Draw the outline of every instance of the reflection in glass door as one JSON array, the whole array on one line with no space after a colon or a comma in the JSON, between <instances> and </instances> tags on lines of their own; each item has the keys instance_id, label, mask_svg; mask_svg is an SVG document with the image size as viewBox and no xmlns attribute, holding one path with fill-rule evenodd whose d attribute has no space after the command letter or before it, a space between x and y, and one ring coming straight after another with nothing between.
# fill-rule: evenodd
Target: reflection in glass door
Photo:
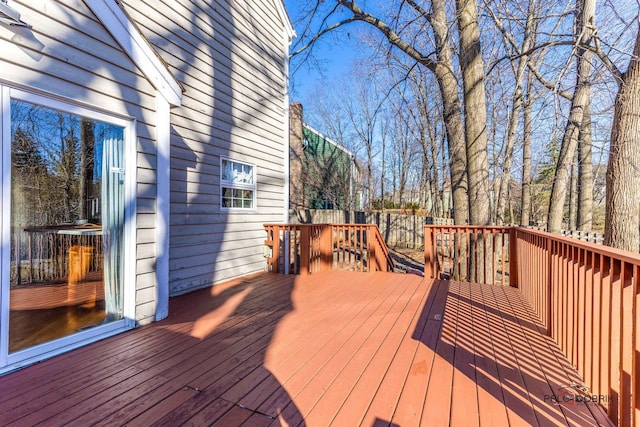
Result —
<instances>
[{"instance_id":1,"label":"reflection in glass door","mask_svg":"<svg viewBox=\"0 0 640 427\"><path fill-rule=\"evenodd\" d=\"M123 267L125 194L124 171L124 127L17 99L10 99L11 169L11 190L9 300L9 354L101 325L123 319Z\"/></svg>"}]
</instances>

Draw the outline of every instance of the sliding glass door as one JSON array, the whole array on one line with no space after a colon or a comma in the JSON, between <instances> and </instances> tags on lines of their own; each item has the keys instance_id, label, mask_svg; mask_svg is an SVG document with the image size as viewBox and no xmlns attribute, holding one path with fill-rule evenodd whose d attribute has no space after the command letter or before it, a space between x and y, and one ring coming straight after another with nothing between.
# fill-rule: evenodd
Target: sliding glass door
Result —
<instances>
[{"instance_id":1,"label":"sliding glass door","mask_svg":"<svg viewBox=\"0 0 640 427\"><path fill-rule=\"evenodd\" d=\"M56 348L56 343L77 335L122 321L125 317L125 284L124 276L126 212L125 153L128 130L128 122L14 90L3 105L11 110L3 112L5 135L3 153L10 151L9 175L3 170L3 181L10 175L10 186L4 181L3 207L4 221L3 250L3 271L2 306L7 324L3 326L5 353L10 361L13 355L36 353ZM7 200L11 206L7 213Z\"/></svg>"}]
</instances>

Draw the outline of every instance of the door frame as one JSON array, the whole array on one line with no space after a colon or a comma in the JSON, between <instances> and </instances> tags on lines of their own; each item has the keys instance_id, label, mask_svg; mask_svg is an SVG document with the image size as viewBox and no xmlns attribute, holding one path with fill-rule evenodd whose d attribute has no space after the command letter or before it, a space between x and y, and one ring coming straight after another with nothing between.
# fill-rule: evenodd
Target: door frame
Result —
<instances>
[{"instance_id":1,"label":"door frame","mask_svg":"<svg viewBox=\"0 0 640 427\"><path fill-rule=\"evenodd\" d=\"M0 286L0 374L16 369L124 331L133 328L135 324L136 308L135 303L136 263L137 169L137 149L136 122L134 118L108 113L92 106L57 96L5 85L0 82L0 145L2 156L0 164L0 175L2 179L0 187L0 261L1 265ZM17 99L123 127L125 136L125 217L124 230L125 240L123 257L124 279L123 319L95 327L9 354L8 349L9 327L10 265L11 179L11 119L10 102L12 98Z\"/></svg>"}]
</instances>

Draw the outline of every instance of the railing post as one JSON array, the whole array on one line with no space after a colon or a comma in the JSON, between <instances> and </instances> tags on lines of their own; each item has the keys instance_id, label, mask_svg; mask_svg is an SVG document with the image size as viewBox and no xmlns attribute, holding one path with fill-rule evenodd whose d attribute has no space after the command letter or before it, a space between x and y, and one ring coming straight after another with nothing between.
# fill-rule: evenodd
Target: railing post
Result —
<instances>
[{"instance_id":1,"label":"railing post","mask_svg":"<svg viewBox=\"0 0 640 427\"><path fill-rule=\"evenodd\" d=\"M300 275L303 276L310 274L310 251L311 247L310 236L310 230L311 226L307 225L301 225L300 228Z\"/></svg>"},{"instance_id":2,"label":"railing post","mask_svg":"<svg viewBox=\"0 0 640 427\"><path fill-rule=\"evenodd\" d=\"M377 228L374 226L370 226L370 234L375 242L376 251L375 253L376 265L379 271L387 272L388 270L387 259L384 252L382 248L382 243L379 239L379 233L377 233Z\"/></svg>"},{"instance_id":3,"label":"railing post","mask_svg":"<svg viewBox=\"0 0 640 427\"><path fill-rule=\"evenodd\" d=\"M518 288L518 276L517 245L517 228L512 226L509 230L509 244L510 248L509 253L509 264L510 280L509 278L510 286L513 287Z\"/></svg>"},{"instance_id":4,"label":"railing post","mask_svg":"<svg viewBox=\"0 0 640 427\"><path fill-rule=\"evenodd\" d=\"M377 268L377 242L373 240L372 226L368 225L366 228L366 239L368 247L368 272L375 272Z\"/></svg>"},{"instance_id":5,"label":"railing post","mask_svg":"<svg viewBox=\"0 0 640 427\"><path fill-rule=\"evenodd\" d=\"M272 243L273 241L272 250L272 270L275 274L280 272L279 263L280 265L280 251L279 253L280 245L280 227L274 225L272 232Z\"/></svg>"},{"instance_id":6,"label":"railing post","mask_svg":"<svg viewBox=\"0 0 640 427\"><path fill-rule=\"evenodd\" d=\"M427 226L423 227L424 231L424 264L425 278L432 278L433 273L432 268L432 259L433 255L432 251L433 245L432 236L433 238L432 229Z\"/></svg>"},{"instance_id":7,"label":"railing post","mask_svg":"<svg viewBox=\"0 0 640 427\"><path fill-rule=\"evenodd\" d=\"M547 240L548 262L547 269L548 267L547 284L547 311L546 315L547 331L547 335L552 338L552 292L553 269L553 241L547 237L544 238Z\"/></svg>"},{"instance_id":8,"label":"railing post","mask_svg":"<svg viewBox=\"0 0 640 427\"><path fill-rule=\"evenodd\" d=\"M332 270L333 266L333 226L329 224L326 224L322 226L320 234L320 244L321 252L320 269L321 271Z\"/></svg>"}]
</instances>

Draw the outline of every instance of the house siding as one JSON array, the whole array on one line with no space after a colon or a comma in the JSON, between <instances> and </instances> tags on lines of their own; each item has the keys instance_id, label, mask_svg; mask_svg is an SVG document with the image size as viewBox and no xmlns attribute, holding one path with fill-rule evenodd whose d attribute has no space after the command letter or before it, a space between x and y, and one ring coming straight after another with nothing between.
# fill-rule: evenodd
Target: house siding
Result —
<instances>
[{"instance_id":1,"label":"house siding","mask_svg":"<svg viewBox=\"0 0 640 427\"><path fill-rule=\"evenodd\" d=\"M136 144L137 205L136 230L136 322L147 323L152 320L155 308L156 278L154 268L156 256L154 231L155 225L156 174L155 170L157 153L155 144L156 90L115 41L108 31L82 1L73 0L32 2L14 0L10 6L20 11L23 20L33 26L31 41L14 37L15 33L0 26L0 83L9 86L49 96L109 114L135 119L137 141L131 142Z\"/></svg>"},{"instance_id":2,"label":"house siding","mask_svg":"<svg viewBox=\"0 0 640 427\"><path fill-rule=\"evenodd\" d=\"M269 222L282 222L285 217L285 169L284 160L286 120L285 99L287 89L285 27L273 1L172 1L128 0L123 2L127 11L185 89L181 106L171 110L171 193L169 271L170 294L175 295L264 269L263 247L265 236L263 224ZM223 211L220 205L220 156L256 165L257 171L257 208L247 212Z\"/></svg>"}]
</instances>

